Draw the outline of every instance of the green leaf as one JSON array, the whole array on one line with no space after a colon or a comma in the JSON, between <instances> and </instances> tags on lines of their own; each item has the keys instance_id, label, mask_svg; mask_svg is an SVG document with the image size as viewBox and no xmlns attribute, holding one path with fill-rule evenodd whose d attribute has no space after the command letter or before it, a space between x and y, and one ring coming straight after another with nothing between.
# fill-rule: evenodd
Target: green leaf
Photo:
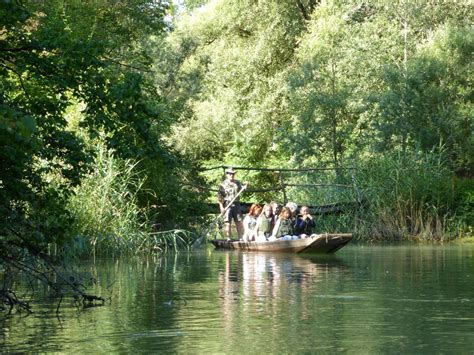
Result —
<instances>
[{"instance_id":1,"label":"green leaf","mask_svg":"<svg viewBox=\"0 0 474 355\"><path fill-rule=\"evenodd\" d=\"M32 136L36 131L37 133L37 126L35 118L31 116L27 115L28 116L23 116L19 121L17 126L18 126L20 133L24 138L28 138Z\"/></svg>"}]
</instances>

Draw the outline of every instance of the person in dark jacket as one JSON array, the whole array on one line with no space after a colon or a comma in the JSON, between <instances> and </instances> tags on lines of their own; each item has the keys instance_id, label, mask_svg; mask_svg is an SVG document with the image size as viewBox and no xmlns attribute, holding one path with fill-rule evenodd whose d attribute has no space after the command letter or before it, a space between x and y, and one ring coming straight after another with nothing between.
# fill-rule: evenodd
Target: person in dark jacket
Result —
<instances>
[{"instance_id":1,"label":"person in dark jacket","mask_svg":"<svg viewBox=\"0 0 474 355\"><path fill-rule=\"evenodd\" d=\"M295 227L295 231L298 236L299 234L301 238L305 238L309 236L313 233L313 229L315 228L315 222L313 217L310 213L309 209L307 206L303 206L300 210L301 214L296 218Z\"/></svg>"}]
</instances>

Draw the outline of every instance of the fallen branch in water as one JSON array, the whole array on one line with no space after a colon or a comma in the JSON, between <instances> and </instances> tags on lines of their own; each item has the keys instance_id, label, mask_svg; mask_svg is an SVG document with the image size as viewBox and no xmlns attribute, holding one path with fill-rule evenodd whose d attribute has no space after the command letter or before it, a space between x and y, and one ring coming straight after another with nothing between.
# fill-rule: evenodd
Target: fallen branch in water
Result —
<instances>
[{"instance_id":1,"label":"fallen branch in water","mask_svg":"<svg viewBox=\"0 0 474 355\"><path fill-rule=\"evenodd\" d=\"M16 307L19 311L25 311L29 314L32 313L31 307L30 306L28 302L25 302L18 299L14 291L7 289L5 290L0 290L0 302L1 304L9 306L8 314L11 314L12 310Z\"/></svg>"},{"instance_id":2,"label":"fallen branch in water","mask_svg":"<svg viewBox=\"0 0 474 355\"><path fill-rule=\"evenodd\" d=\"M24 237L17 231L10 228L12 234L7 237L0 240L0 264L3 268L3 289L0 289L0 310L5 311L11 314L13 310L32 312L29 303L18 298L12 289L12 285L23 275L27 276L32 286L31 278L39 281L53 291L53 295L59 297L59 301L56 308L56 313L60 313L59 312L64 296L68 295L73 296L75 300L79 300L84 307L88 307L100 305L104 305L105 299L98 296L87 294L81 278L57 260L53 260L49 255L45 253L28 239ZM98 305L96 301L100 302Z\"/></svg>"}]
</instances>

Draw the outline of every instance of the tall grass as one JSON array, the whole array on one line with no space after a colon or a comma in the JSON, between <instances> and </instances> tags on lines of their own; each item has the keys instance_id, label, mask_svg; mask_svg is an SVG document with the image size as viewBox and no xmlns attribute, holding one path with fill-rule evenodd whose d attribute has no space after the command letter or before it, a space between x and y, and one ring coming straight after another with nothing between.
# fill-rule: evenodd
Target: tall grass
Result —
<instances>
[{"instance_id":1,"label":"tall grass","mask_svg":"<svg viewBox=\"0 0 474 355\"><path fill-rule=\"evenodd\" d=\"M76 188L67 206L75 221L73 230L75 235L75 247L82 251L94 251L108 252L120 250L125 251L130 251L137 245L137 241L143 239L150 230L150 224L147 218L147 214L137 206L136 196L144 181L135 171L136 164L130 161L125 161L115 158L111 152L100 146L98 149L93 171L83 179L81 185Z\"/></svg>"},{"instance_id":2,"label":"tall grass","mask_svg":"<svg viewBox=\"0 0 474 355\"><path fill-rule=\"evenodd\" d=\"M357 233L364 238L377 239L408 239L413 238L429 240L445 240L456 236L466 226L456 225L457 193L453 180L453 176L441 153L422 153L388 154L361 164L358 175L358 182L369 205L367 209L354 215L354 223Z\"/></svg>"},{"instance_id":3,"label":"tall grass","mask_svg":"<svg viewBox=\"0 0 474 355\"><path fill-rule=\"evenodd\" d=\"M320 171L296 177L298 183L323 184L318 188L300 188L288 189L288 197L301 204L318 205L363 200L362 206L355 210L347 210L337 215L316 215L316 232L342 232L352 231L359 240L396 240L409 239L441 241L461 236L472 236L474 217L474 181L470 179L457 179L449 168L449 164L443 157L443 152L433 152L427 153L389 153L353 163L355 170L340 170L337 174L334 170ZM357 189L330 187L331 182L341 185L355 185Z\"/></svg>"},{"instance_id":4,"label":"tall grass","mask_svg":"<svg viewBox=\"0 0 474 355\"><path fill-rule=\"evenodd\" d=\"M174 230L159 232L153 230L153 221L148 209L139 207L137 196L143 190L144 177L136 169L137 164L130 160L124 160L114 157L113 153L102 146L99 146L93 170L74 191L66 207L74 218L73 235L70 242L65 251L76 255L88 253L109 254L176 250L190 245L193 237L188 231Z\"/></svg>"}]
</instances>

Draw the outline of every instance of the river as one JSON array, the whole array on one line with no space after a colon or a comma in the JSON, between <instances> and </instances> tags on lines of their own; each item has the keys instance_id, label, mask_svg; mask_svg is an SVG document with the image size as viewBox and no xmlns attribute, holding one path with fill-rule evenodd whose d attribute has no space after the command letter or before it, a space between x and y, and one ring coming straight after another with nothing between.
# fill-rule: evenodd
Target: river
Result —
<instances>
[{"instance_id":1,"label":"river","mask_svg":"<svg viewBox=\"0 0 474 355\"><path fill-rule=\"evenodd\" d=\"M58 301L48 298L48 292L37 294L37 301L32 304L35 312L27 317L17 315L0 319L0 343L3 352L149 353L332 353L378 354L382 353L427 354L439 353L474 354L474 245L360 245L352 244L330 257L264 253L247 253L207 250L200 252L141 258L91 261L83 264L81 271L98 282L90 291L110 299L104 306L84 309L76 307L70 300L64 301L59 316L54 312Z\"/></svg>"}]
</instances>

